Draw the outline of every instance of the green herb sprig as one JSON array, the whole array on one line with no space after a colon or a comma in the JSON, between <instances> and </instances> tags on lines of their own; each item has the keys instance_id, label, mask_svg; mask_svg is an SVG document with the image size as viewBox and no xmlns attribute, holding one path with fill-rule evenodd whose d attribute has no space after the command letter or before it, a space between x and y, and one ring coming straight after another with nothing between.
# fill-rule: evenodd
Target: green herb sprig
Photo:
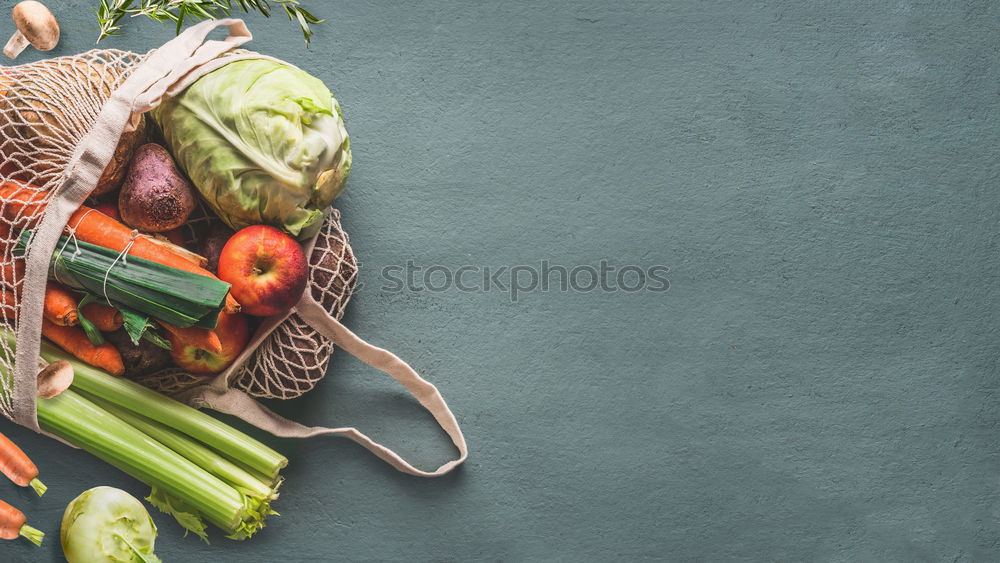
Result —
<instances>
[{"instance_id":1,"label":"green herb sprig","mask_svg":"<svg viewBox=\"0 0 1000 563\"><path fill-rule=\"evenodd\" d=\"M100 28L99 41L107 37L121 34L124 17L144 16L163 23L174 22L178 34L186 22L191 23L207 19L217 19L230 16L234 10L246 13L257 12L270 18L274 4L285 13L289 20L297 22L308 47L313 32L311 25L326 21L318 18L301 6L299 0L100 0L99 6L95 8Z\"/></svg>"}]
</instances>

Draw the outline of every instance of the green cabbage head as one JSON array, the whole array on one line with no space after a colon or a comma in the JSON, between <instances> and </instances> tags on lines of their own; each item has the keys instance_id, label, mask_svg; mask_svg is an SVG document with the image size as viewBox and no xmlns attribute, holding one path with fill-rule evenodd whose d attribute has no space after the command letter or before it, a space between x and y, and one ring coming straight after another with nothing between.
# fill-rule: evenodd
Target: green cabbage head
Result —
<instances>
[{"instance_id":1,"label":"green cabbage head","mask_svg":"<svg viewBox=\"0 0 1000 563\"><path fill-rule=\"evenodd\" d=\"M102 486L87 490L69 503L64 514L61 529L61 543L68 563L162 563L153 551L157 530L148 513L141 502L126 492L116 488Z\"/></svg>"},{"instance_id":2,"label":"green cabbage head","mask_svg":"<svg viewBox=\"0 0 1000 563\"><path fill-rule=\"evenodd\" d=\"M261 223L273 225L299 238L311 237L321 225L323 212L343 188L351 163L349 140L337 101L322 81L293 66L265 59L245 59L230 63L199 78L178 96L167 100L153 112L154 118L160 126L172 154L210 207L234 229Z\"/></svg>"}]
</instances>

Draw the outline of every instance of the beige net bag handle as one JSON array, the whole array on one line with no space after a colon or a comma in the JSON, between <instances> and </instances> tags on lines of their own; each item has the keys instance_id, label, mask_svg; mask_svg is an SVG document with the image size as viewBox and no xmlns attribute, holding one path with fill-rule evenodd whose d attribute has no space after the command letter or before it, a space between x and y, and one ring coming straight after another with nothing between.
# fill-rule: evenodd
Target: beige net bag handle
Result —
<instances>
[{"instance_id":1,"label":"beige net bag handle","mask_svg":"<svg viewBox=\"0 0 1000 563\"><path fill-rule=\"evenodd\" d=\"M357 443L401 472L422 477L435 477L444 475L463 463L468 455L467 444L456 419L437 388L419 376L414 369L391 352L367 343L330 315L307 291L294 310L302 319L334 344L363 362L388 375L401 384L430 413L456 446L459 456L432 471L424 471L415 467L389 448L377 442L354 427L329 428L323 427L309 427L284 418L261 405L244 392L233 388L222 390L212 387L202 387L187 398L192 406L203 406L238 417L277 436L293 438L306 438L323 435L343 436Z\"/></svg>"}]
</instances>

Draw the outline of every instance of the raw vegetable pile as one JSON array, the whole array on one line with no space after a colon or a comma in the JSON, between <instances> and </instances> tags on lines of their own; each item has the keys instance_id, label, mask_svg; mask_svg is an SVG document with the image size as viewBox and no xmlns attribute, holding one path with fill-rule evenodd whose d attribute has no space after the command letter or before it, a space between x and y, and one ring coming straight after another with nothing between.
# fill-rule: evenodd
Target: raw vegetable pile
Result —
<instances>
[{"instance_id":1,"label":"raw vegetable pile","mask_svg":"<svg viewBox=\"0 0 1000 563\"><path fill-rule=\"evenodd\" d=\"M234 539L246 539L263 527L283 478L279 475L288 459L264 444L202 412L130 380L173 366L207 379L225 370L242 353L261 318L285 314L299 301L308 281L308 262L298 241L316 232L331 201L340 193L351 166L349 141L336 100L322 82L295 67L267 60L240 60L210 72L156 110L151 119L143 117L137 130L124 135L91 200L72 215L51 259L44 301L41 358L50 364L39 378L38 420L42 429L99 457L151 487L150 504L174 516L183 527L203 537L210 523ZM0 219L17 226L9 272L0 272L0 279L23 279L23 258L46 207L46 193L9 173L0 185ZM21 535L41 541L37 533L0 504L0 538ZM0 308L12 320L23 286L0 293ZM44 491L33 466L22 468L15 482ZM0 328L4 348L14 354L14 331ZM121 507L141 524L142 518L122 499ZM152 548L152 539L134 544L135 551ZM13 356L0 359L13 366Z\"/></svg>"}]
</instances>

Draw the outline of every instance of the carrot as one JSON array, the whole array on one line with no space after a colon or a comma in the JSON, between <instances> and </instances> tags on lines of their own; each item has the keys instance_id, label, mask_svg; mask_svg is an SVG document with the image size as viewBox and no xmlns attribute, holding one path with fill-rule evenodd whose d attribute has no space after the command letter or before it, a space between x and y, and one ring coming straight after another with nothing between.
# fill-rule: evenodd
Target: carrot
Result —
<instances>
[{"instance_id":1,"label":"carrot","mask_svg":"<svg viewBox=\"0 0 1000 563\"><path fill-rule=\"evenodd\" d=\"M94 210L102 213L118 221L121 221L120 213L117 204L113 203L103 203L94 206Z\"/></svg>"},{"instance_id":2,"label":"carrot","mask_svg":"<svg viewBox=\"0 0 1000 563\"><path fill-rule=\"evenodd\" d=\"M121 252L132 243L128 254L153 261L185 271L218 279L213 273L192 263L191 259L145 237L135 237L131 228L116 220L87 206L80 206L68 221L67 226L79 240ZM0 184L0 216L21 228L31 228L44 211L47 204L47 193L31 185L8 181ZM238 312L240 308L239 303L231 295L227 295L225 311L230 312Z\"/></svg>"},{"instance_id":3,"label":"carrot","mask_svg":"<svg viewBox=\"0 0 1000 563\"><path fill-rule=\"evenodd\" d=\"M123 318L121 313L115 308L110 306L106 303L92 302L87 304L82 308L82 312L85 318L91 322L102 332L112 332L119 329L123 326Z\"/></svg>"},{"instance_id":4,"label":"carrot","mask_svg":"<svg viewBox=\"0 0 1000 563\"><path fill-rule=\"evenodd\" d=\"M46 207L48 196L47 192L41 188L27 184L10 181L0 183L0 214L9 222L23 228L32 228Z\"/></svg>"},{"instance_id":5,"label":"carrot","mask_svg":"<svg viewBox=\"0 0 1000 563\"><path fill-rule=\"evenodd\" d=\"M42 318L42 335L47 338L70 354L84 362L104 370L115 376L121 376L124 372L123 360L119 352L114 346L107 342L95 347L81 328L60 326L54 324L47 319Z\"/></svg>"},{"instance_id":6,"label":"carrot","mask_svg":"<svg viewBox=\"0 0 1000 563\"><path fill-rule=\"evenodd\" d=\"M207 263L207 258L199 255L187 249L186 247L175 244L172 240L166 237L164 232L155 236L141 235L147 241L163 247L163 249L189 261L193 265L199 267L204 267Z\"/></svg>"},{"instance_id":7,"label":"carrot","mask_svg":"<svg viewBox=\"0 0 1000 563\"><path fill-rule=\"evenodd\" d=\"M16 539L21 535L33 543L37 546L41 545L44 533L27 525L25 515L20 511L0 499L0 538L11 540Z\"/></svg>"},{"instance_id":8,"label":"carrot","mask_svg":"<svg viewBox=\"0 0 1000 563\"><path fill-rule=\"evenodd\" d=\"M77 305L78 301L76 295L66 287L57 283L52 282L47 284L44 299L43 316L54 324L61 326L76 326L79 322L78 318Z\"/></svg>"},{"instance_id":9,"label":"carrot","mask_svg":"<svg viewBox=\"0 0 1000 563\"><path fill-rule=\"evenodd\" d=\"M13 258L13 250L16 244L17 237L13 235L11 227L6 223L0 223L0 260L8 260Z\"/></svg>"},{"instance_id":10,"label":"carrot","mask_svg":"<svg viewBox=\"0 0 1000 563\"><path fill-rule=\"evenodd\" d=\"M40 497L48 488L38 480L39 471L36 466L20 448L4 435L0 433L0 471L16 484L22 487L31 486Z\"/></svg>"},{"instance_id":11,"label":"carrot","mask_svg":"<svg viewBox=\"0 0 1000 563\"><path fill-rule=\"evenodd\" d=\"M177 228L153 235L145 235L155 242L168 242L175 246L167 246L167 250L175 253L198 266L205 266L205 260L188 250L185 246L185 237L182 226ZM117 204L111 203L101 203L93 207L94 210L102 213L120 222L123 222Z\"/></svg>"},{"instance_id":12,"label":"carrot","mask_svg":"<svg viewBox=\"0 0 1000 563\"><path fill-rule=\"evenodd\" d=\"M25 265L23 259L15 258L10 261L5 261L0 267L0 281L7 286L18 286L22 283L25 273ZM6 260L6 256L2 259Z\"/></svg>"},{"instance_id":13,"label":"carrot","mask_svg":"<svg viewBox=\"0 0 1000 563\"><path fill-rule=\"evenodd\" d=\"M0 319L7 320L15 320L17 316L17 310L18 304L16 295L10 291L0 290Z\"/></svg>"},{"instance_id":14,"label":"carrot","mask_svg":"<svg viewBox=\"0 0 1000 563\"><path fill-rule=\"evenodd\" d=\"M67 227L72 230L77 238L85 242L119 251L123 250L131 244L129 255L151 260L167 266L217 279L215 275L174 252L167 250L165 246L143 237L134 238L132 229L108 216L100 213L88 213L93 210L86 206L81 206L68 221ZM227 295L225 311L239 311L239 304L231 295Z\"/></svg>"},{"instance_id":15,"label":"carrot","mask_svg":"<svg viewBox=\"0 0 1000 563\"><path fill-rule=\"evenodd\" d=\"M217 354L222 352L223 348L221 340L219 336L215 331L203 328L194 327L182 328L158 321L162 326L176 338L178 342L196 347Z\"/></svg>"}]
</instances>

